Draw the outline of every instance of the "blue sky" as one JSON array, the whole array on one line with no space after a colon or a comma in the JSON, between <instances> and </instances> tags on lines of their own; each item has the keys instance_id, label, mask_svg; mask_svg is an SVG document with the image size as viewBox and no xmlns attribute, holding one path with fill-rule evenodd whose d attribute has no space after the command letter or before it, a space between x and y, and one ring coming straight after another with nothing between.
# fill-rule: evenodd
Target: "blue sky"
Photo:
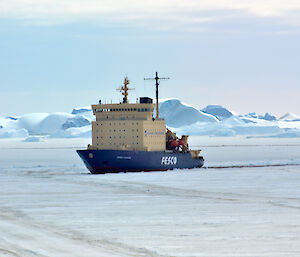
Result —
<instances>
[{"instance_id":1,"label":"blue sky","mask_svg":"<svg viewBox=\"0 0 300 257\"><path fill-rule=\"evenodd\" d=\"M134 102L136 97L148 95L154 97L154 85L150 82L145 82L142 78L153 76L156 70L163 76L172 77L169 81L161 83L160 94L161 98L176 97L201 109L209 104L220 104L237 112L246 113L255 111L261 113L270 112L280 116L287 112L292 112L300 115L300 77L299 73L300 51L300 4L295 1L244 1L238 0L184 1L140 1L132 0L116 1L90 0L82 1L78 0L66 1L47 0L39 1L12 0L0 2L0 116L19 115L31 112L52 112L61 111L70 112L73 107L87 106L98 101L98 99L118 101L121 97L116 88L121 85L124 76L128 76L136 91L131 91L130 98Z\"/></svg>"}]
</instances>

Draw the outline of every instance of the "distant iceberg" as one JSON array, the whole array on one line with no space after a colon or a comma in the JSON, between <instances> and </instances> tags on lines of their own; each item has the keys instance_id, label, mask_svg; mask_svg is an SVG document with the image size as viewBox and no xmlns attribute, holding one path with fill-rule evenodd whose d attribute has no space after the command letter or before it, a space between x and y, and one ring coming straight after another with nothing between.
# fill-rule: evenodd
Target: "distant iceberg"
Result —
<instances>
[{"instance_id":1,"label":"distant iceberg","mask_svg":"<svg viewBox=\"0 0 300 257\"><path fill-rule=\"evenodd\" d=\"M208 105L208 106L200 110L203 112L214 116L220 120L222 120L228 118L229 118L234 115L232 112L225 108L220 105Z\"/></svg>"},{"instance_id":2,"label":"distant iceberg","mask_svg":"<svg viewBox=\"0 0 300 257\"><path fill-rule=\"evenodd\" d=\"M159 107L160 117L164 118L166 120L166 124L169 126L176 128L183 126L190 125L199 122L201 122L216 123L220 121L214 116L200 111L196 109L196 108L183 103L180 100L176 99L169 99L160 103Z\"/></svg>"},{"instance_id":3,"label":"distant iceberg","mask_svg":"<svg viewBox=\"0 0 300 257\"><path fill-rule=\"evenodd\" d=\"M277 120L276 116L273 115L269 113L265 113L265 115L261 115L257 114L255 112L249 113L248 114L243 116L242 114L241 116L248 118L260 119L270 121L275 121Z\"/></svg>"},{"instance_id":4,"label":"distant iceberg","mask_svg":"<svg viewBox=\"0 0 300 257\"><path fill-rule=\"evenodd\" d=\"M300 116L298 116L292 113L288 113L286 114L279 119L279 120L284 121L289 121L287 122L292 121L300 121Z\"/></svg>"},{"instance_id":5,"label":"distant iceberg","mask_svg":"<svg viewBox=\"0 0 300 257\"><path fill-rule=\"evenodd\" d=\"M166 99L160 101L159 107L160 117L164 118L167 126L179 134L198 135L202 135L214 137L230 137L240 135L251 137L300 137L300 117L294 114L289 113L278 119L273 115L269 113L262 115L251 113L244 115L238 115L220 105L210 105L204 108L200 112L197 108L182 102L178 99ZM36 142L40 140L40 136L44 136L52 138L60 138L91 137L91 123L96 119L90 107L86 107L73 108L72 113L55 112L57 113L34 113L26 114L20 117L14 116L4 117L0 117L0 138L23 138L27 142Z\"/></svg>"},{"instance_id":6,"label":"distant iceberg","mask_svg":"<svg viewBox=\"0 0 300 257\"><path fill-rule=\"evenodd\" d=\"M29 135L27 130L23 128L19 129L9 129L1 128L0 131L0 138L25 138L29 136Z\"/></svg>"},{"instance_id":7,"label":"distant iceberg","mask_svg":"<svg viewBox=\"0 0 300 257\"><path fill-rule=\"evenodd\" d=\"M87 113L88 112L92 112L92 111L91 107L78 107L80 108L75 108L72 110L72 114L76 115L79 114Z\"/></svg>"}]
</instances>

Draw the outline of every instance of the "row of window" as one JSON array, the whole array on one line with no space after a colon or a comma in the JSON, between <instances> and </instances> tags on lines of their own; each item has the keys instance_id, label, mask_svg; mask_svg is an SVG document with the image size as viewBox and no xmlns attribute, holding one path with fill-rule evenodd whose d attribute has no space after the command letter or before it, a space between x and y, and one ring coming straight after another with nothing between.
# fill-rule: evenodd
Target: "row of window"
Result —
<instances>
[{"instance_id":1,"label":"row of window","mask_svg":"<svg viewBox=\"0 0 300 257\"><path fill-rule=\"evenodd\" d=\"M119 130L113 129L115 130L109 129L109 132L126 132L126 130L125 129L121 130L120 128ZM103 132L102 128L101 130L96 130L96 133L103 133ZM136 132L134 131L138 132L140 130L136 129L131 129L132 132Z\"/></svg>"},{"instance_id":2,"label":"row of window","mask_svg":"<svg viewBox=\"0 0 300 257\"><path fill-rule=\"evenodd\" d=\"M115 136L109 136L110 139L115 138L117 137ZM99 136L101 137L97 136L97 139L101 138L102 140L103 138L103 136ZM140 136L132 136L132 138L136 138L134 137L138 138ZM120 140L122 137L122 136L119 136ZM125 138L125 136L123 136L124 140Z\"/></svg>"},{"instance_id":3,"label":"row of window","mask_svg":"<svg viewBox=\"0 0 300 257\"><path fill-rule=\"evenodd\" d=\"M137 143L132 142L132 145L138 144L137 145L140 143L136 142ZM97 145L97 146L101 145L105 145L103 143L99 144L98 142ZM108 144L111 145L118 145L115 143L111 144L113 143ZM124 144L120 143L119 143L120 146Z\"/></svg>"},{"instance_id":4,"label":"row of window","mask_svg":"<svg viewBox=\"0 0 300 257\"><path fill-rule=\"evenodd\" d=\"M128 112L126 111L133 112L148 112L153 111L153 108L106 108L104 109L94 109L95 112L121 112L119 111L125 112L123 111Z\"/></svg>"},{"instance_id":5,"label":"row of window","mask_svg":"<svg viewBox=\"0 0 300 257\"><path fill-rule=\"evenodd\" d=\"M110 126L114 125L113 126L119 125L120 126L123 124L121 122L118 123L120 124L114 123L109 123ZM102 126L103 124L104 123L97 124L99 123L96 123L97 127L98 125ZM132 125L135 125L133 122L132 121ZM137 121L136 125L138 125L139 124ZM125 126L125 123L123 123L124 126Z\"/></svg>"}]
</instances>

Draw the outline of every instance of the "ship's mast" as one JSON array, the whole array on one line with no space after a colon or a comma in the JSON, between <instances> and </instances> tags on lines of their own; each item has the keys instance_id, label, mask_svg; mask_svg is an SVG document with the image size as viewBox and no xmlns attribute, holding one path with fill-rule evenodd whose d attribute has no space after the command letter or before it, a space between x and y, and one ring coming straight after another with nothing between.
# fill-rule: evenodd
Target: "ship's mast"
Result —
<instances>
[{"instance_id":1,"label":"ship's mast","mask_svg":"<svg viewBox=\"0 0 300 257\"><path fill-rule=\"evenodd\" d=\"M159 107L158 92L158 88L160 80L166 80L170 79L169 77L165 78L164 77L160 78L158 75L158 72L156 72L156 74L155 78L144 78L144 80L155 80L156 82L156 119L159 119Z\"/></svg>"},{"instance_id":2,"label":"ship's mast","mask_svg":"<svg viewBox=\"0 0 300 257\"><path fill-rule=\"evenodd\" d=\"M135 88L129 88L128 86L130 83L130 81L127 76L124 78L124 82L122 87L117 89L118 90L123 93L121 94L124 96L123 99L123 103L128 103L128 90L132 90Z\"/></svg>"}]
</instances>

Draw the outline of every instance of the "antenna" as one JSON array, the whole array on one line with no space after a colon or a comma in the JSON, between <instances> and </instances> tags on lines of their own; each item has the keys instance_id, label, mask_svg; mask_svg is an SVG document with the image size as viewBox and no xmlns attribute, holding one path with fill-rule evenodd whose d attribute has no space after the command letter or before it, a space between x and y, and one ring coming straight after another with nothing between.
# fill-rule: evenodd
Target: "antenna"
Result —
<instances>
[{"instance_id":1,"label":"antenna","mask_svg":"<svg viewBox=\"0 0 300 257\"><path fill-rule=\"evenodd\" d=\"M160 118L159 117L159 113L158 102L159 104L158 95L158 88L160 80L167 80L171 78L167 77L158 77L158 72L156 72L156 74L155 78L144 78L144 80L155 80L156 82L156 119Z\"/></svg>"},{"instance_id":2,"label":"antenna","mask_svg":"<svg viewBox=\"0 0 300 257\"><path fill-rule=\"evenodd\" d=\"M124 96L123 99L123 103L128 103L128 90L134 90L134 88L130 88L127 86L131 83L130 82L127 76L124 79L123 85L124 84L122 87L117 89L118 90L123 93L121 94Z\"/></svg>"}]
</instances>

